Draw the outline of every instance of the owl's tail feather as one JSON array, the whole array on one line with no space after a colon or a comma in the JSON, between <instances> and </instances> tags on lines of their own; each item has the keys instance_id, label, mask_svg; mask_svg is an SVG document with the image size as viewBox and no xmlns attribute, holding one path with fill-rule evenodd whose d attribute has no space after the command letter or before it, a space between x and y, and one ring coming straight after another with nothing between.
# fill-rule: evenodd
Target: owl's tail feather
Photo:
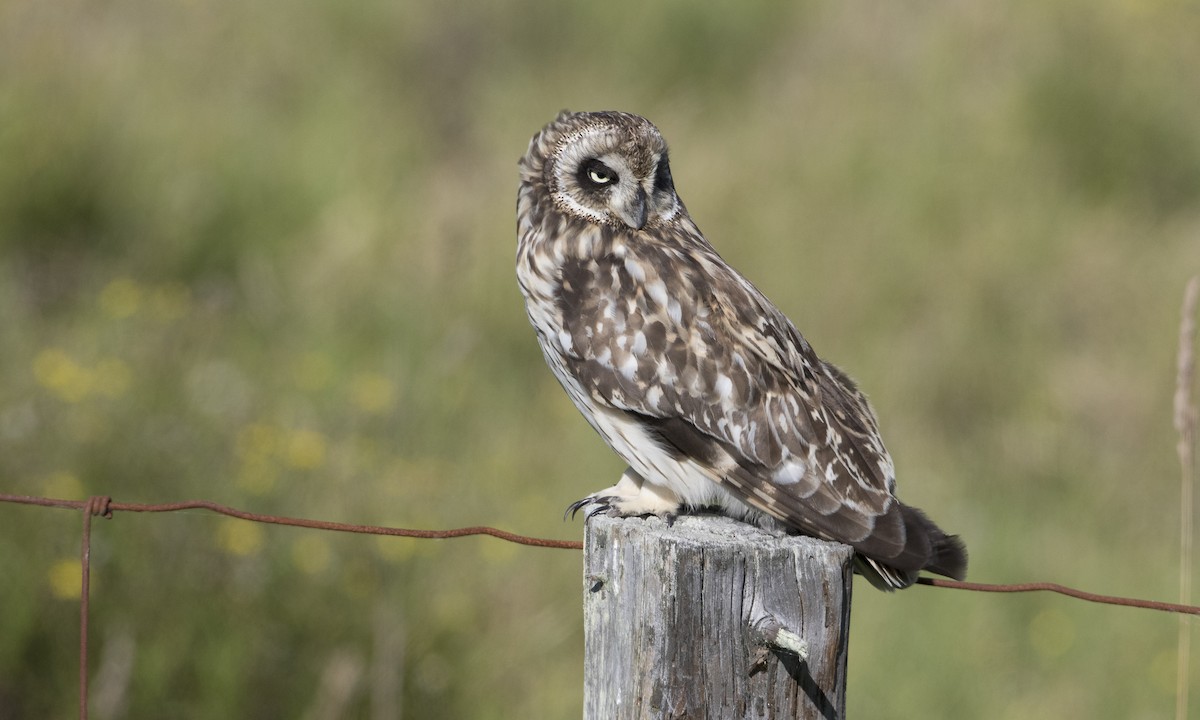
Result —
<instances>
[{"instance_id":1,"label":"owl's tail feather","mask_svg":"<svg viewBox=\"0 0 1200 720\"><path fill-rule=\"evenodd\" d=\"M922 569L958 580L965 579L968 561L965 545L956 535L948 535L935 524L919 509L902 505L906 527L910 535L914 530L928 538L929 553L923 564Z\"/></svg>"},{"instance_id":2,"label":"owl's tail feather","mask_svg":"<svg viewBox=\"0 0 1200 720\"><path fill-rule=\"evenodd\" d=\"M931 572L957 580L965 580L968 560L965 545L957 535L943 535L939 538L934 540L933 555L925 569Z\"/></svg>"},{"instance_id":3,"label":"owl's tail feather","mask_svg":"<svg viewBox=\"0 0 1200 720\"><path fill-rule=\"evenodd\" d=\"M857 555L857 569L875 586L884 590L891 590L905 588L915 583L921 570L927 571L959 580L965 579L968 561L965 545L956 535L948 535L935 524L919 509L901 504L899 508L904 525L906 540L903 550L893 558L875 558Z\"/></svg>"}]
</instances>

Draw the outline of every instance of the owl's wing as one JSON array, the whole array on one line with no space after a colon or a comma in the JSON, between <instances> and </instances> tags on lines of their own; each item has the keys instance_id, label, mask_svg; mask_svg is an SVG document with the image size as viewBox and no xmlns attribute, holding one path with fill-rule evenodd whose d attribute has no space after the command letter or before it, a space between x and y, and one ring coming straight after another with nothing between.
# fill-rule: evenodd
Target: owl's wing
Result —
<instances>
[{"instance_id":1,"label":"owl's wing","mask_svg":"<svg viewBox=\"0 0 1200 720\"><path fill-rule=\"evenodd\" d=\"M560 301L566 335L559 338L568 370L596 403L628 414L648 428L666 450L695 460L743 501L803 532L850 544L863 554L905 570L920 570L931 558L925 516L895 500L893 464L880 439L874 415L864 396L844 374L820 360L787 318L708 247L646 246L617 255L566 264Z\"/></svg>"}]
</instances>

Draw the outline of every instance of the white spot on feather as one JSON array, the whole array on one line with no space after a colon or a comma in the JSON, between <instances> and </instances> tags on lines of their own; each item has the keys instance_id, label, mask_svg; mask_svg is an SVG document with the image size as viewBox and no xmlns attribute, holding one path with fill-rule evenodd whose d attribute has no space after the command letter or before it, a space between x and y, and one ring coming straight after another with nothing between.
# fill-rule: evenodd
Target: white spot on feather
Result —
<instances>
[{"instance_id":1,"label":"white spot on feather","mask_svg":"<svg viewBox=\"0 0 1200 720\"><path fill-rule=\"evenodd\" d=\"M595 236L595 232L582 232L579 233L576 253L578 257L587 257L591 254Z\"/></svg>"},{"instance_id":2,"label":"white spot on feather","mask_svg":"<svg viewBox=\"0 0 1200 720\"><path fill-rule=\"evenodd\" d=\"M679 302L674 299L670 299L667 304L667 308L668 316L677 324L681 322L681 307Z\"/></svg>"},{"instance_id":3,"label":"white spot on feather","mask_svg":"<svg viewBox=\"0 0 1200 720\"><path fill-rule=\"evenodd\" d=\"M831 464L825 466L824 473L825 478L826 482L831 484L835 481L836 477L836 471L834 466L831 462Z\"/></svg>"},{"instance_id":4,"label":"white spot on feather","mask_svg":"<svg viewBox=\"0 0 1200 720\"><path fill-rule=\"evenodd\" d=\"M714 384L714 389L718 397L723 400L730 398L732 394L733 384L730 378L723 374L718 374L717 378Z\"/></svg>"},{"instance_id":5,"label":"white spot on feather","mask_svg":"<svg viewBox=\"0 0 1200 720\"><path fill-rule=\"evenodd\" d=\"M661 306L666 306L669 300L665 283L660 279L656 279L645 286L646 292L650 299L655 303Z\"/></svg>"},{"instance_id":6,"label":"white spot on feather","mask_svg":"<svg viewBox=\"0 0 1200 720\"><path fill-rule=\"evenodd\" d=\"M626 256L624 262L625 270L636 283L644 283L646 279L646 275L643 266L632 257Z\"/></svg>"},{"instance_id":7,"label":"white spot on feather","mask_svg":"<svg viewBox=\"0 0 1200 720\"><path fill-rule=\"evenodd\" d=\"M630 380L635 379L638 364L636 359L633 355L627 354L620 364L619 370L624 376Z\"/></svg>"},{"instance_id":8,"label":"white spot on feather","mask_svg":"<svg viewBox=\"0 0 1200 720\"><path fill-rule=\"evenodd\" d=\"M665 356L660 358L657 364L657 380L661 383L669 385L675 384L678 378L674 367Z\"/></svg>"},{"instance_id":9,"label":"white spot on feather","mask_svg":"<svg viewBox=\"0 0 1200 720\"><path fill-rule=\"evenodd\" d=\"M805 464L801 461L797 459L789 459L781 465L775 471L773 477L774 482L783 485L789 485L798 483L803 479L807 471Z\"/></svg>"},{"instance_id":10,"label":"white spot on feather","mask_svg":"<svg viewBox=\"0 0 1200 720\"><path fill-rule=\"evenodd\" d=\"M633 343L631 350L634 354L640 355L645 352L647 345L645 334L639 330L634 336Z\"/></svg>"}]
</instances>

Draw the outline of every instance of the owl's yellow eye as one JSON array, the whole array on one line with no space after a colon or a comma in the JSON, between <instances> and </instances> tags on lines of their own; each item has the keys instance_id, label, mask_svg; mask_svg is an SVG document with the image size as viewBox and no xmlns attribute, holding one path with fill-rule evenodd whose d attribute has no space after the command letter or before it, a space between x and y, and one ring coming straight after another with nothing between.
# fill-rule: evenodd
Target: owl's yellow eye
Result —
<instances>
[{"instance_id":1,"label":"owl's yellow eye","mask_svg":"<svg viewBox=\"0 0 1200 720\"><path fill-rule=\"evenodd\" d=\"M617 174L600 160L592 160L585 165L582 173L588 184L596 187L608 185L614 183L618 178Z\"/></svg>"}]
</instances>

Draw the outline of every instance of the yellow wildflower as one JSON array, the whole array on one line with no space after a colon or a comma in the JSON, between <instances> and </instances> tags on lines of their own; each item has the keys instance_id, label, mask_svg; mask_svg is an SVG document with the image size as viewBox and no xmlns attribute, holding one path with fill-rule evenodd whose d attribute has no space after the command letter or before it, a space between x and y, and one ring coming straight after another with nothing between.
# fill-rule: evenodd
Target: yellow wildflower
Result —
<instances>
[{"instance_id":1,"label":"yellow wildflower","mask_svg":"<svg viewBox=\"0 0 1200 720\"><path fill-rule=\"evenodd\" d=\"M245 521L234 518L225 518L218 527L217 538L220 547L231 554L239 556L246 556L258 553L264 541L264 532L260 525L249 521Z\"/></svg>"},{"instance_id":2,"label":"yellow wildflower","mask_svg":"<svg viewBox=\"0 0 1200 720\"><path fill-rule=\"evenodd\" d=\"M310 430L296 430L291 433L287 442L285 460L289 466L299 469L312 469L320 466L324 463L326 454L326 440L321 434Z\"/></svg>"},{"instance_id":3,"label":"yellow wildflower","mask_svg":"<svg viewBox=\"0 0 1200 720\"><path fill-rule=\"evenodd\" d=\"M392 409L395 405L397 393L395 383L385 376L375 373L360 373L353 378L351 385L351 396L355 405L363 412L371 414L382 414Z\"/></svg>"},{"instance_id":4,"label":"yellow wildflower","mask_svg":"<svg viewBox=\"0 0 1200 720\"><path fill-rule=\"evenodd\" d=\"M111 317L118 319L130 317L138 311L143 299L143 290L131 278L117 278L108 283L100 293L99 300L102 310Z\"/></svg>"},{"instance_id":5,"label":"yellow wildflower","mask_svg":"<svg viewBox=\"0 0 1200 720\"><path fill-rule=\"evenodd\" d=\"M78 600L81 596L81 576L82 566L80 560L73 558L66 558L55 562L48 571L47 578L52 594L57 598L67 600Z\"/></svg>"}]
</instances>

